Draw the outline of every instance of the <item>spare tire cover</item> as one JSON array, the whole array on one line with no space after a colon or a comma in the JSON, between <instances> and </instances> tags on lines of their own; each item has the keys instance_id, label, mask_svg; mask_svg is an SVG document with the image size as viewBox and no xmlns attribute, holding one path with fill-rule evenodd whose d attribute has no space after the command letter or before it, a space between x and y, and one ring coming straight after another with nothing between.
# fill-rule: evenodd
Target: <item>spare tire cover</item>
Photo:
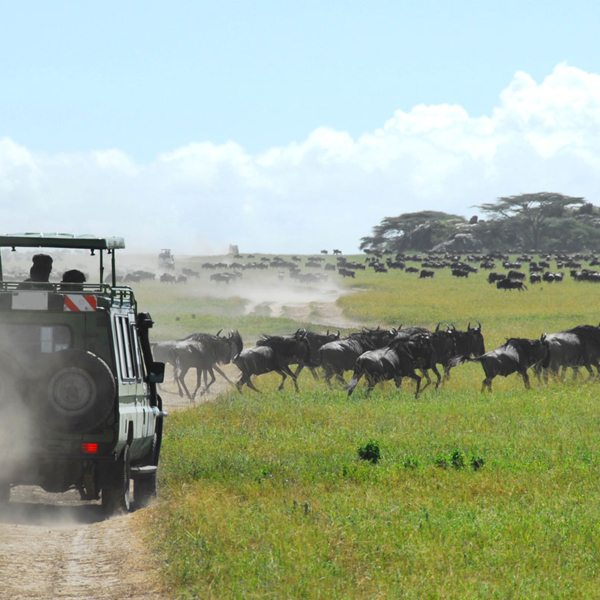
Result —
<instances>
[{"instance_id":1,"label":"spare tire cover","mask_svg":"<svg viewBox=\"0 0 600 600\"><path fill-rule=\"evenodd\" d=\"M64 431L85 432L97 426L107 418L115 403L116 387L115 379L109 367L103 359L88 351L68 349L55 353L50 358L51 365L41 383L41 391L44 398L43 409L44 417L48 419L50 426Z\"/></svg>"}]
</instances>

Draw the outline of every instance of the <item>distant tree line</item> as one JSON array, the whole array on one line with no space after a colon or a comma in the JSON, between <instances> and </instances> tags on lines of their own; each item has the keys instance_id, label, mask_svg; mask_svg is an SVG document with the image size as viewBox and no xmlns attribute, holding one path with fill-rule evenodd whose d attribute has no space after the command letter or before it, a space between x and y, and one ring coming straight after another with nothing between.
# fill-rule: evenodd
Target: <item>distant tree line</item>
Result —
<instances>
[{"instance_id":1,"label":"distant tree line","mask_svg":"<svg viewBox=\"0 0 600 600\"><path fill-rule=\"evenodd\" d=\"M559 193L540 192L499 198L494 202L475 206L485 215L485 219L474 216L469 219L457 215L436 211L424 211L402 214L395 217L386 217L373 228L372 235L361 238L360 249L364 251L401 252L410 250L423 251L454 251L458 252L495 251L569 252L590 251L600 251L600 208L580 197L567 196Z\"/></svg>"}]
</instances>

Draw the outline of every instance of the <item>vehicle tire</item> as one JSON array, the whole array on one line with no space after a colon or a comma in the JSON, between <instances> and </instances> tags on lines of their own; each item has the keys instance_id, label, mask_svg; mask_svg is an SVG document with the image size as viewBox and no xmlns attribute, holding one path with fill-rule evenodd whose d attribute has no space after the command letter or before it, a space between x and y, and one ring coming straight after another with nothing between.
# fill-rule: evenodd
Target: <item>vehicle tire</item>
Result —
<instances>
[{"instance_id":1,"label":"vehicle tire","mask_svg":"<svg viewBox=\"0 0 600 600\"><path fill-rule=\"evenodd\" d=\"M114 467L112 481L102 488L101 497L102 507L106 517L118 514L125 513L131 511L130 491L130 463L129 446L126 445L120 457Z\"/></svg>"},{"instance_id":2,"label":"vehicle tire","mask_svg":"<svg viewBox=\"0 0 600 600\"><path fill-rule=\"evenodd\" d=\"M115 378L106 362L91 352L70 349L61 351L49 356L50 363L38 389L45 401L42 410L42 416L49 426L62 431L86 432L96 427L107 418L114 406L116 391Z\"/></svg>"}]
</instances>

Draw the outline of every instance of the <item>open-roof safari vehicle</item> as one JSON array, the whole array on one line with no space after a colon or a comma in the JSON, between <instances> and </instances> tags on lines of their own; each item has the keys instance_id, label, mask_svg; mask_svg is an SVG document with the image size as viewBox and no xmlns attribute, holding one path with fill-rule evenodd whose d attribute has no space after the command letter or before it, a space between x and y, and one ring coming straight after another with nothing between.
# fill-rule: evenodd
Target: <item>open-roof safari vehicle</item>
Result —
<instances>
[{"instance_id":1,"label":"open-roof safari vehicle","mask_svg":"<svg viewBox=\"0 0 600 600\"><path fill-rule=\"evenodd\" d=\"M50 492L62 492L74 487L79 490L82 499L100 499L107 514L130 509L130 478L134 481L135 505L145 505L156 494L156 479L165 413L156 386L164 376L164 364L153 361L148 332L154 323L148 313L139 312L132 288L116 285L115 252L125 247L121 238L100 238L62 234L0 235L0 250L11 259L10 250L26 248L48 253L51 249L64 254L66 249L78 249L99 257L98 282L68 283L8 281L3 275L0 254L0 501L7 502L13 485L37 485ZM105 284L105 261L110 262L111 274Z\"/></svg>"}]
</instances>

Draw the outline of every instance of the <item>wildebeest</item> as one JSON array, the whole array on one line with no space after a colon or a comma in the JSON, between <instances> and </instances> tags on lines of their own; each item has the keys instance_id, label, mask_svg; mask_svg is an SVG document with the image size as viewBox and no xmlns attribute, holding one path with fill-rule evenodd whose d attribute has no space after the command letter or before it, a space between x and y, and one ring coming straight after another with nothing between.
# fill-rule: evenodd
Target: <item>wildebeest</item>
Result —
<instances>
[{"instance_id":1,"label":"wildebeest","mask_svg":"<svg viewBox=\"0 0 600 600\"><path fill-rule=\"evenodd\" d=\"M509 279L516 280L524 280L526 275L523 272L514 270L509 270L507 274L507 278Z\"/></svg>"},{"instance_id":2,"label":"wildebeest","mask_svg":"<svg viewBox=\"0 0 600 600\"><path fill-rule=\"evenodd\" d=\"M452 269L451 272L452 276L460 278L468 278L469 274L469 270L459 269Z\"/></svg>"},{"instance_id":3,"label":"wildebeest","mask_svg":"<svg viewBox=\"0 0 600 600\"><path fill-rule=\"evenodd\" d=\"M490 272L488 275L488 283L492 284L498 281L500 281L506 278L506 275L502 273L494 272Z\"/></svg>"},{"instance_id":4,"label":"wildebeest","mask_svg":"<svg viewBox=\"0 0 600 600\"><path fill-rule=\"evenodd\" d=\"M513 279L507 278L496 282L497 289L507 290L511 290L516 289L520 291L524 291L527 290L527 286L522 282L524 281Z\"/></svg>"},{"instance_id":5,"label":"wildebeest","mask_svg":"<svg viewBox=\"0 0 600 600\"><path fill-rule=\"evenodd\" d=\"M450 360L456 356L454 338L447 332L439 330L439 323L434 333L422 327L399 327L393 341L400 340L405 342L413 359L415 367L421 371L427 382L423 389L432 383L428 370L432 370L436 378L436 390L439 386L442 378L437 368L438 363L442 365L445 373Z\"/></svg>"},{"instance_id":6,"label":"wildebeest","mask_svg":"<svg viewBox=\"0 0 600 600\"><path fill-rule=\"evenodd\" d=\"M422 278L433 278L435 274L435 272L431 270L421 269L419 277Z\"/></svg>"},{"instance_id":7,"label":"wildebeest","mask_svg":"<svg viewBox=\"0 0 600 600\"><path fill-rule=\"evenodd\" d=\"M395 339L387 346L363 353L356 359L353 376L348 386L348 397L352 394L361 377L365 376L368 385L367 394L369 394L378 382L389 380L395 380L396 387L400 387L402 377L410 377L416 381L415 399L419 396L421 378L415 372L414 359L409 349L409 345L403 339Z\"/></svg>"},{"instance_id":8,"label":"wildebeest","mask_svg":"<svg viewBox=\"0 0 600 600\"><path fill-rule=\"evenodd\" d=\"M233 359L234 364L241 370L241 376L236 385L239 392L245 384L251 389L258 392L252 381L252 376L273 372L279 373L282 377L278 390L282 390L287 376L291 378L296 391L299 391L296 374L290 369L289 364L306 363L310 361L310 349L306 334L303 330L299 330L294 336L277 336L263 335L257 342L256 346L243 351Z\"/></svg>"},{"instance_id":9,"label":"wildebeest","mask_svg":"<svg viewBox=\"0 0 600 600\"><path fill-rule=\"evenodd\" d=\"M230 383L231 381L217 365L217 363L228 364L243 348L243 343L239 332L231 330L226 337L220 335L220 331L215 335L204 333L194 333L181 340L177 341L172 348L172 352L175 356L175 377L181 397L184 391L190 400L194 399L201 385L203 374L205 387L201 394L206 393L215 381L214 371L220 374ZM185 376L190 369L196 369L197 376L196 381L196 387L191 394L185 383ZM210 374L211 380L207 382Z\"/></svg>"},{"instance_id":10,"label":"wildebeest","mask_svg":"<svg viewBox=\"0 0 600 600\"><path fill-rule=\"evenodd\" d=\"M485 345L480 322L477 327L471 327L469 322L466 331L457 330L454 325L449 325L447 331L453 339L455 345L454 350L456 356L472 357L481 355L485 353ZM448 359L444 369L445 379L450 379L450 370L455 364L453 360Z\"/></svg>"},{"instance_id":11,"label":"wildebeest","mask_svg":"<svg viewBox=\"0 0 600 600\"><path fill-rule=\"evenodd\" d=\"M172 340L157 342L151 344L153 359L157 361L163 362L166 364L171 364L174 370L176 369L177 355L176 349L178 341ZM176 371L174 371L174 378L176 378Z\"/></svg>"},{"instance_id":12,"label":"wildebeest","mask_svg":"<svg viewBox=\"0 0 600 600\"><path fill-rule=\"evenodd\" d=\"M598 375L600 375L600 327L588 325L583 325L561 332L548 334L544 334L542 338L548 346L548 352L545 360L541 366L544 376L544 380L547 381L549 372L556 376L564 377L566 369L571 367L574 371L576 377L579 367L585 367L591 377L595 376L592 367L596 368Z\"/></svg>"},{"instance_id":13,"label":"wildebeest","mask_svg":"<svg viewBox=\"0 0 600 600\"><path fill-rule=\"evenodd\" d=\"M345 385L343 373L354 369L356 359L366 351L380 348L388 344L396 334L396 330L386 330L378 329L365 329L360 332L352 333L346 338L324 344L319 350L319 356L321 365L324 370L326 383L331 386L331 379L334 375L341 384Z\"/></svg>"},{"instance_id":14,"label":"wildebeest","mask_svg":"<svg viewBox=\"0 0 600 600\"><path fill-rule=\"evenodd\" d=\"M350 269L344 268L338 268L338 274L344 277L348 277L355 278L355 272Z\"/></svg>"},{"instance_id":15,"label":"wildebeest","mask_svg":"<svg viewBox=\"0 0 600 600\"><path fill-rule=\"evenodd\" d=\"M298 367L295 373L297 378L305 366L311 371L314 379L318 379L318 375L316 370L321 364L321 357L319 351L322 346L330 342L336 341L340 339L340 332L330 334L329 330L324 334L317 333L309 330L301 329L295 332L294 336L303 335L308 343L309 352L308 353L308 358L304 357L298 363Z\"/></svg>"},{"instance_id":16,"label":"wildebeest","mask_svg":"<svg viewBox=\"0 0 600 600\"><path fill-rule=\"evenodd\" d=\"M485 354L471 358L459 357L455 360L455 364L468 361L480 362L484 371L485 377L482 383L482 393L486 388L492 392L492 380L497 376L507 376L516 372L521 375L526 389L530 388L529 377L527 373L528 368L543 362L547 354L547 344L541 339L510 338L501 346Z\"/></svg>"}]
</instances>

